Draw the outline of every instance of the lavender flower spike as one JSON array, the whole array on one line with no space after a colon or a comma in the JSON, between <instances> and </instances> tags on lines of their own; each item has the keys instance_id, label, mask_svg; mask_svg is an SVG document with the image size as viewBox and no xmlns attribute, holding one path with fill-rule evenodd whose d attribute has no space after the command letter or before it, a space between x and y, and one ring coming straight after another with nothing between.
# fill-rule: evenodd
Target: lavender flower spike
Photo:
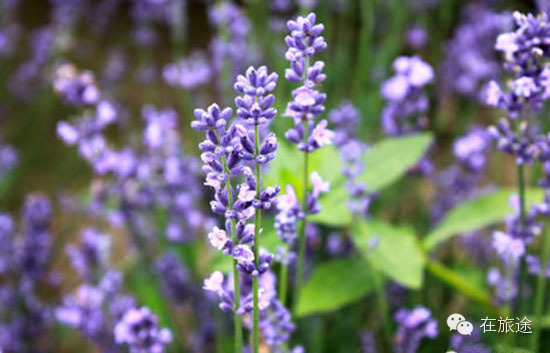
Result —
<instances>
[{"instance_id":1,"label":"lavender flower spike","mask_svg":"<svg viewBox=\"0 0 550 353\"><path fill-rule=\"evenodd\" d=\"M291 33L284 38L288 48L285 54L286 60L290 62L290 67L285 70L285 77L288 81L302 84L292 92L292 101L288 103L285 115L292 118L295 126L285 133L285 137L292 143L297 145L298 150L304 152L304 166L303 175L304 185L302 199L302 225L299 235L299 249L296 282L296 297L298 297L303 279L303 264L305 253L305 231L307 227L307 213L318 212L316 199L318 195L310 199L308 195L308 178L310 174L308 170L308 154L326 145L331 144L335 134L327 128L327 121L323 120L316 124L315 118L325 112L324 103L326 99L326 94L320 92L315 89L327 78L323 71L325 64L321 61L313 61L314 55L324 50L328 46L322 34L325 26L316 22L316 16L313 12L304 17L298 16L296 20L288 21L287 26ZM288 217L279 215L280 220ZM282 297L284 304L284 293Z\"/></svg>"},{"instance_id":2,"label":"lavender flower spike","mask_svg":"<svg viewBox=\"0 0 550 353\"><path fill-rule=\"evenodd\" d=\"M172 339L172 333L167 329L159 329L157 325L157 319L148 308L143 307L139 309L131 309L125 313L121 320L117 324L114 329L115 337L116 342L120 344L124 343L128 344L130 353L160 353L164 352L164 344L169 343Z\"/></svg>"}]
</instances>

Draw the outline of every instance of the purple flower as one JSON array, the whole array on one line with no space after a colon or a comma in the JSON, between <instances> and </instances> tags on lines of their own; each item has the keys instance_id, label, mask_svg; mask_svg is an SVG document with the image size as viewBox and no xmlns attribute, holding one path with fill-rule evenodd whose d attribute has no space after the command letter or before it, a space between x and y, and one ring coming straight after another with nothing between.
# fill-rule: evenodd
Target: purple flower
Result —
<instances>
[{"instance_id":1,"label":"purple flower","mask_svg":"<svg viewBox=\"0 0 550 353\"><path fill-rule=\"evenodd\" d=\"M398 57L394 62L393 67L396 75L384 82L381 89L381 94L388 102L382 113L382 125L387 134L392 135L400 135L418 132L424 129L427 123L426 119L423 115L428 110L428 99L423 89L424 86L432 81L434 74L431 66L423 61L418 57Z\"/></svg>"},{"instance_id":2,"label":"purple flower","mask_svg":"<svg viewBox=\"0 0 550 353\"><path fill-rule=\"evenodd\" d=\"M168 85L185 89L193 89L209 81L212 76L212 70L203 54L199 52L194 52L188 57L166 65L163 69L163 78Z\"/></svg>"},{"instance_id":3,"label":"purple flower","mask_svg":"<svg viewBox=\"0 0 550 353\"><path fill-rule=\"evenodd\" d=\"M460 24L456 28L453 36L447 45L446 56L442 66L442 73L443 87L445 91L453 91L459 94L481 101L484 93L482 87L487 82L498 78L500 70L497 54L494 49L494 44L498 34L511 29L512 25L511 16L507 13L497 13L483 4L472 3L467 5L462 12Z\"/></svg>"},{"instance_id":4,"label":"purple flower","mask_svg":"<svg viewBox=\"0 0 550 353\"><path fill-rule=\"evenodd\" d=\"M248 51L247 36L250 29L250 23L244 12L241 8L229 1L224 1L215 4L209 7L208 14L209 20L216 27L218 34L211 40L210 49L214 70L221 71L224 66L224 62L229 61L229 66L233 73L232 77L236 77L238 73L243 70L245 55Z\"/></svg>"},{"instance_id":5,"label":"purple flower","mask_svg":"<svg viewBox=\"0 0 550 353\"><path fill-rule=\"evenodd\" d=\"M420 49L424 47L427 43L429 39L427 31L422 27L418 25L414 25L407 29L406 37L406 41L409 46L414 49Z\"/></svg>"},{"instance_id":6,"label":"purple flower","mask_svg":"<svg viewBox=\"0 0 550 353\"><path fill-rule=\"evenodd\" d=\"M241 118L245 120L248 125L261 125L266 123L273 119L277 113L276 109L272 107L275 97L270 93L275 89L278 76L274 73L269 74L266 67L262 66L257 69L253 67L249 67L245 76L241 75L237 76L237 81L234 85L235 90L243 95L235 99L235 103L238 108L236 114Z\"/></svg>"},{"instance_id":7,"label":"purple flower","mask_svg":"<svg viewBox=\"0 0 550 353\"><path fill-rule=\"evenodd\" d=\"M478 188L479 182L483 175L487 162L487 153L489 148L490 136L485 129L473 126L467 134L456 139L453 145L453 150L455 158L455 162L447 168L439 172L434 176L437 189L436 195L432 205L432 219L436 222L442 219L447 212L457 205L476 196L485 191Z\"/></svg>"},{"instance_id":8,"label":"purple flower","mask_svg":"<svg viewBox=\"0 0 550 353\"><path fill-rule=\"evenodd\" d=\"M305 17L300 16L295 20L289 21L287 24L290 34L286 36L285 40L288 48L285 57L290 63L290 68L286 69L285 76L290 82L299 82L303 84L292 92L292 101L288 103L285 115L294 119L294 128L289 129L285 135L288 140L297 145L298 149L306 153L310 153L323 146L332 142L333 133L326 129L327 121L322 121L316 125L315 117L322 114L325 110L324 103L326 99L326 94L318 92L315 87L324 81L327 76L323 73L324 63L320 61L310 62L313 56L326 48L326 43L321 34L324 29L324 25L315 23L317 17L313 12Z\"/></svg>"},{"instance_id":9,"label":"purple flower","mask_svg":"<svg viewBox=\"0 0 550 353\"><path fill-rule=\"evenodd\" d=\"M247 246L243 245L239 245L232 248L232 255L235 260L237 260L238 263L243 264L250 263L254 261L254 254L251 249Z\"/></svg>"},{"instance_id":10,"label":"purple flower","mask_svg":"<svg viewBox=\"0 0 550 353\"><path fill-rule=\"evenodd\" d=\"M88 228L82 232L82 240L80 245L73 244L67 245L67 253L71 260L73 266L80 275L89 282L95 281L94 274L101 273L107 266L109 261L111 242L109 236L105 234L103 234L92 228Z\"/></svg>"},{"instance_id":11,"label":"purple flower","mask_svg":"<svg viewBox=\"0 0 550 353\"><path fill-rule=\"evenodd\" d=\"M536 111L540 111L544 101L550 97L549 74L544 62L548 55L548 47L550 43L550 32L548 18L546 13L541 13L536 17L531 14L525 15L515 11L514 16L516 27L514 31L500 34L496 40L495 49L502 52L506 59L504 69L512 75L512 86L510 91L506 93L498 89L495 83L490 83L487 94L487 103L494 106L507 110L510 118L515 119L520 116L525 107L529 107Z\"/></svg>"},{"instance_id":12,"label":"purple flower","mask_svg":"<svg viewBox=\"0 0 550 353\"><path fill-rule=\"evenodd\" d=\"M94 75L88 71L86 71L79 73L72 64L63 64L56 69L56 76L53 84L55 91L62 95L67 104L75 106L83 106L97 103L100 96L99 91L95 83Z\"/></svg>"},{"instance_id":13,"label":"purple flower","mask_svg":"<svg viewBox=\"0 0 550 353\"><path fill-rule=\"evenodd\" d=\"M490 135L497 143L497 148L504 153L514 156L518 165L525 164L531 164L536 156L538 151L533 134L533 132L528 126L526 122L520 122L518 128L517 127L518 132L514 131L507 120L501 119L497 125L489 127L488 131Z\"/></svg>"},{"instance_id":14,"label":"purple flower","mask_svg":"<svg viewBox=\"0 0 550 353\"><path fill-rule=\"evenodd\" d=\"M156 316L152 314L148 308L143 307L139 309L131 309L126 312L122 318L116 325L114 329L115 339L118 344L127 344L129 348L130 353L162 353L164 350L164 345L172 341L172 334L167 328L159 329Z\"/></svg>"},{"instance_id":15,"label":"purple flower","mask_svg":"<svg viewBox=\"0 0 550 353\"><path fill-rule=\"evenodd\" d=\"M203 289L214 292L220 294L223 290L223 285L224 279L223 275L220 271L216 271L209 276L211 277L209 277L204 280Z\"/></svg>"},{"instance_id":16,"label":"purple flower","mask_svg":"<svg viewBox=\"0 0 550 353\"><path fill-rule=\"evenodd\" d=\"M19 156L17 151L12 147L8 145L0 145L0 179L2 179L4 175L14 168L18 162Z\"/></svg>"},{"instance_id":17,"label":"purple flower","mask_svg":"<svg viewBox=\"0 0 550 353\"><path fill-rule=\"evenodd\" d=\"M168 253L161 255L156 261L155 264L158 276L159 276L163 291L174 303L181 304L189 296L191 291L190 286L190 276L187 270L178 259L175 255Z\"/></svg>"},{"instance_id":18,"label":"purple flower","mask_svg":"<svg viewBox=\"0 0 550 353\"><path fill-rule=\"evenodd\" d=\"M496 251L498 255L502 257L504 261L508 261L515 262L519 260L525 253L525 245L523 241L519 239L514 239L509 235L503 232L498 231L493 234L493 246Z\"/></svg>"},{"instance_id":19,"label":"purple flower","mask_svg":"<svg viewBox=\"0 0 550 353\"><path fill-rule=\"evenodd\" d=\"M398 310L394 315L394 319L399 325L395 336L394 345L395 352L400 353L412 353L416 352L420 345L421 340L425 337L433 339L438 336L438 328L437 321L431 318L431 312L426 308L419 306L412 310L402 309Z\"/></svg>"}]
</instances>

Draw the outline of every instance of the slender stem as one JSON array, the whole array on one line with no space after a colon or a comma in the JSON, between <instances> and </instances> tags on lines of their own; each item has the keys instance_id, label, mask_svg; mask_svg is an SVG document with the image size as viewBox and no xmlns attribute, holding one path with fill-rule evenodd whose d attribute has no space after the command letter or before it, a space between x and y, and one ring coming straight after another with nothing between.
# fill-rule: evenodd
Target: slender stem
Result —
<instances>
[{"instance_id":1,"label":"slender stem","mask_svg":"<svg viewBox=\"0 0 550 353\"><path fill-rule=\"evenodd\" d=\"M309 153L304 151L303 187L302 202L303 219L298 241L299 241L297 271L294 303L293 305L295 310L299 299L304 278L304 263L306 243L307 216L308 202L307 204L308 184L308 161ZM309 140L309 122L305 121L305 141Z\"/></svg>"},{"instance_id":2,"label":"slender stem","mask_svg":"<svg viewBox=\"0 0 550 353\"><path fill-rule=\"evenodd\" d=\"M253 277L253 353L259 353L259 309L258 302L259 300L258 275ZM255 231L253 247L254 254L254 258L256 269L259 269L259 240L261 225L261 208L257 207L255 211ZM261 189L261 166L257 159L255 163L256 169L256 199L259 201ZM256 123L254 130L255 138L255 157L259 156L260 152L260 144L259 127Z\"/></svg>"},{"instance_id":3,"label":"slender stem","mask_svg":"<svg viewBox=\"0 0 550 353\"><path fill-rule=\"evenodd\" d=\"M281 263L280 269L279 288L279 300L284 307L286 307L287 295L288 270L288 265L286 264Z\"/></svg>"},{"instance_id":4,"label":"slender stem","mask_svg":"<svg viewBox=\"0 0 550 353\"><path fill-rule=\"evenodd\" d=\"M238 309L240 304L240 282L239 273L237 269L237 262L234 258L232 267L233 271L234 291L234 341L235 353L242 353L243 338L242 335L242 327L241 316L236 313ZM228 208L232 210L233 206L232 190L229 182L227 182L228 204ZM231 230L234 242L236 239L236 229L235 220L231 218ZM224 165L224 169L227 169L226 163L224 159L223 163Z\"/></svg>"},{"instance_id":5,"label":"slender stem","mask_svg":"<svg viewBox=\"0 0 550 353\"><path fill-rule=\"evenodd\" d=\"M184 13L185 10L184 5L185 7L184 1L172 1L170 6L171 18L171 25L172 47L174 59L181 57L183 55L185 48L185 37L186 17Z\"/></svg>"},{"instance_id":6,"label":"slender stem","mask_svg":"<svg viewBox=\"0 0 550 353\"><path fill-rule=\"evenodd\" d=\"M131 238L138 250L140 259L142 261L144 272L151 282L150 282L155 290L155 294L162 298L161 284L158 277L154 270L154 262L153 257L149 251L146 243L134 221L134 218L132 214L131 207L124 199L122 202L122 212L128 228ZM171 307L165 301L159 300L159 310L161 311L161 315L167 319L169 323L178 333L183 331L175 317ZM170 351L180 352L185 345L180 335L174 335L175 337L172 348L170 346Z\"/></svg>"},{"instance_id":7,"label":"slender stem","mask_svg":"<svg viewBox=\"0 0 550 353\"><path fill-rule=\"evenodd\" d=\"M523 227L525 224L525 212L526 214L525 207L525 176L523 164L521 164L517 166L518 178L518 184L520 203L520 222Z\"/></svg>"},{"instance_id":8,"label":"slender stem","mask_svg":"<svg viewBox=\"0 0 550 353\"><path fill-rule=\"evenodd\" d=\"M537 322L541 322L543 318L544 301L546 285L546 277L549 255L550 257L550 224L543 240L543 245L540 264L541 264L540 272L539 272L535 297L535 308L534 312ZM538 352L539 348L539 341L541 326L537 324L534 328L533 334L531 337L531 350L534 352Z\"/></svg>"},{"instance_id":9,"label":"slender stem","mask_svg":"<svg viewBox=\"0 0 550 353\"><path fill-rule=\"evenodd\" d=\"M525 198L525 173L523 164L517 165L518 181L518 188L520 203L520 225L523 229L525 226L526 211ZM523 294L527 275L527 267L525 262L522 257L519 264L520 268L518 288L518 304L516 307L516 313L523 312L525 305L523 298Z\"/></svg>"},{"instance_id":10,"label":"slender stem","mask_svg":"<svg viewBox=\"0 0 550 353\"><path fill-rule=\"evenodd\" d=\"M298 238L298 258L295 289L293 305L294 313L296 309L299 299L304 278L304 262L306 243L306 236L308 205L307 199L308 189L308 163L309 151L304 150L303 186L302 195L302 207L303 217L302 224ZM304 139L303 140L306 145L309 139L310 131L309 121L306 119L303 123L305 127ZM304 66L304 75L302 79L305 83L307 79L307 75L309 67L309 57L306 56Z\"/></svg>"},{"instance_id":11,"label":"slender stem","mask_svg":"<svg viewBox=\"0 0 550 353\"><path fill-rule=\"evenodd\" d=\"M379 270L376 266L373 261L369 259L369 262L371 266L373 276L373 280L375 287L377 300L381 316L382 316L382 324L384 336L384 340L385 347L390 347L392 340L392 331L388 319L390 317L389 312L385 289L382 276Z\"/></svg>"},{"instance_id":12,"label":"slender stem","mask_svg":"<svg viewBox=\"0 0 550 353\"><path fill-rule=\"evenodd\" d=\"M504 317L509 315L509 313L494 306L490 297L482 290L471 284L468 280L436 261L431 259L426 259L426 271L444 283L452 287L465 296L478 302L496 314Z\"/></svg>"},{"instance_id":13,"label":"slender stem","mask_svg":"<svg viewBox=\"0 0 550 353\"><path fill-rule=\"evenodd\" d=\"M234 290L234 349L235 353L242 353L243 341L241 316L236 313L240 305L240 282L239 273L237 269L237 262L234 258L232 268L233 272ZM231 184L229 180L230 172L225 157L222 157L223 168L228 177L226 184L228 203L228 209L233 211L233 198ZM236 244L236 222L233 217L230 221L231 232L233 239L233 243ZM219 135L216 133L218 136L218 140L220 139Z\"/></svg>"},{"instance_id":14,"label":"slender stem","mask_svg":"<svg viewBox=\"0 0 550 353\"><path fill-rule=\"evenodd\" d=\"M233 259L233 269L234 289L235 287L234 294L234 349L235 353L242 353L243 340L242 331L242 327L241 316L236 313L238 309L240 304L240 288L239 273L237 269L237 261ZM234 226L231 227L234 228Z\"/></svg>"}]
</instances>

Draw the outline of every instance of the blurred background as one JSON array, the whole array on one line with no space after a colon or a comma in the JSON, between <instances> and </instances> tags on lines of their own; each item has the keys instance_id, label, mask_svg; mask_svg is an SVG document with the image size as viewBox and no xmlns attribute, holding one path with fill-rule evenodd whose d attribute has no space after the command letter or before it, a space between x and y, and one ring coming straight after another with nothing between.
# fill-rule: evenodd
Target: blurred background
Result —
<instances>
[{"instance_id":1,"label":"blurred background","mask_svg":"<svg viewBox=\"0 0 550 353\"><path fill-rule=\"evenodd\" d=\"M524 352L529 338L495 334L478 336L481 317L499 317L510 305L499 300L485 277L497 261L489 245L494 225L508 213L507 202L518 180L513 158L498 152L485 141L479 152L484 164L465 180L456 176L462 160L457 141L468 133L483 131L505 114L486 105L485 89L490 80L501 81L503 56L493 48L498 34L515 29L511 12L536 13L550 9L547 1L493 0L247 0L243 1L147 0L0 0L0 210L0 279L0 313L0 352L126 352L127 348L104 348L100 329L82 328L84 315L59 311L85 299L69 296L85 283L99 286L104 273L114 270L124 278L114 279L135 302L150 308L174 336L167 352L231 352L231 317L201 290L203 280L211 271L229 266L204 240L211 227L221 222L207 207L212 194L204 187L198 145L204 136L190 128L194 109L211 105L232 106L235 95L231 83L251 65L264 65L279 75L274 104L279 113L270 126L281 142L278 160L265 178L281 186L300 183L298 153L282 139L293 120L282 116L296 85L285 80L287 20L315 11L328 47L315 58L324 61L327 78L319 89L327 94L325 117L337 134L340 127L337 109L345 116L346 103L357 117L353 137L378 153L371 162L381 165L407 152L409 144L381 147L378 142L404 135L417 135L428 140L412 142L411 156L398 161L404 169L363 178L379 186L365 219L381 220L423 239L445 218L448 234L467 234L444 243L439 236L422 255L436 260L421 279L397 281L385 272L386 305L393 314L400 307L427 306L439 324L439 336L414 343L431 334L411 335L409 348L396 348L401 340L398 322L389 318L390 334L379 323L379 303L369 289L342 300L330 291L323 300L333 303L305 309L292 320L298 325L290 341L304 346L306 352L442 352L451 347L461 352ZM177 185L163 185L152 171L147 183L105 173L93 160L96 146L89 138L100 130L111 148L139 155L139 162L158 167L168 151L152 151L147 143L155 119L177 120L170 132L162 131L157 139L175 141L184 176ZM352 258L361 250L349 233L362 224L346 210L346 200L334 198L323 201L324 212L317 216L308 235L308 275L314 282L317 265ZM430 66L434 77L421 89L426 105L411 112L420 118L412 132L396 133L384 125L383 115L391 99L380 90L396 72L395 59L402 56L419 58ZM476 337L470 345L481 350L460 350L445 326L446 317L455 311L476 319ZM336 147L318 156L313 165L337 187L344 176L339 170L347 152ZM96 248L104 235L109 259L95 258L100 273L89 273L91 266L85 255L87 238ZM542 193L535 189L543 168L534 165L525 176L532 200L540 201ZM266 247L275 252L278 242L272 213L265 218ZM482 195L492 195L447 221L448 211L460 204L478 199ZM97 107L95 101L104 102L104 123L87 119ZM332 286L344 286L337 277L325 280ZM536 118L542 130L547 132L548 120ZM279 352L263 342L262 352ZM70 123L76 130L65 130L62 122ZM168 280L154 271L173 275ZM546 117L546 106L538 116Z\"/></svg>"}]
</instances>

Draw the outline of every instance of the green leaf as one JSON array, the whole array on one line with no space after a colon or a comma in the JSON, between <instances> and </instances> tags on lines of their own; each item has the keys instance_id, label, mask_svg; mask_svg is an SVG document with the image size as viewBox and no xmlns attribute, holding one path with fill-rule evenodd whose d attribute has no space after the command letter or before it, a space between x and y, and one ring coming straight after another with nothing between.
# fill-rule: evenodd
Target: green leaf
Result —
<instances>
[{"instance_id":1,"label":"green leaf","mask_svg":"<svg viewBox=\"0 0 550 353\"><path fill-rule=\"evenodd\" d=\"M364 182L369 190L376 191L382 190L396 181L401 177L423 157L427 149L432 142L433 138L430 133L423 133L402 137L385 139L377 143L369 149L363 158L365 165L365 172L359 176L358 180Z\"/></svg>"},{"instance_id":2,"label":"green leaf","mask_svg":"<svg viewBox=\"0 0 550 353\"><path fill-rule=\"evenodd\" d=\"M464 203L451 210L438 226L427 235L423 242L424 248L428 251L434 249L435 246L457 234L465 233L479 229L501 221L507 216L511 214L513 210L509 205L509 197L517 192L517 190L507 189L503 189L493 193L479 197L473 200ZM526 190L526 199L528 203L532 203L541 202L543 197L543 190L536 188Z\"/></svg>"},{"instance_id":3,"label":"green leaf","mask_svg":"<svg viewBox=\"0 0 550 353\"><path fill-rule=\"evenodd\" d=\"M293 146L286 143L280 143L277 152L277 157L271 162L268 170L263 177L264 184L267 186L280 185L284 191L285 185L290 184L295 188L297 195L301 195L302 185L302 180L300 172L303 170L303 158L302 153Z\"/></svg>"},{"instance_id":4,"label":"green leaf","mask_svg":"<svg viewBox=\"0 0 550 353\"><path fill-rule=\"evenodd\" d=\"M335 260L320 265L315 268L314 272L309 280L302 289L301 294L298 301L296 313L298 317L301 317L316 313L330 312L341 308L360 299L373 290L374 288L368 263L364 259L354 257Z\"/></svg>"},{"instance_id":5,"label":"green leaf","mask_svg":"<svg viewBox=\"0 0 550 353\"><path fill-rule=\"evenodd\" d=\"M492 301L485 287L479 287L476 283L469 280L469 278L465 277L459 273L445 266L434 260L428 260L426 266L427 271L444 283L454 288L458 292L489 307L494 311L498 310L493 306Z\"/></svg>"},{"instance_id":6,"label":"green leaf","mask_svg":"<svg viewBox=\"0 0 550 353\"><path fill-rule=\"evenodd\" d=\"M267 249L270 253L275 254L277 247L282 246L287 246L279 238L276 231L274 227L274 217L262 217L262 232L260 236L260 247Z\"/></svg>"},{"instance_id":7,"label":"green leaf","mask_svg":"<svg viewBox=\"0 0 550 353\"><path fill-rule=\"evenodd\" d=\"M407 227L400 227L377 221L367 221L361 220L354 224L353 233L353 239L356 246L367 259L372 263L376 265L379 270L387 276L409 288L417 289L421 287L423 280L423 274L425 262L425 258L413 232ZM376 237L377 244L373 247L369 245L373 237Z\"/></svg>"},{"instance_id":8,"label":"green leaf","mask_svg":"<svg viewBox=\"0 0 550 353\"><path fill-rule=\"evenodd\" d=\"M312 216L308 216L308 220L317 223L327 225L327 226L338 227L346 226L352 222L352 215L348 206L349 196L346 189L343 185L341 185L335 189L331 189L331 191L321 197L319 201L322 208L320 213Z\"/></svg>"},{"instance_id":9,"label":"green leaf","mask_svg":"<svg viewBox=\"0 0 550 353\"><path fill-rule=\"evenodd\" d=\"M225 255L219 251L214 249L211 257L208 263L207 267L209 272L220 271L225 274L232 272L233 266L232 261L232 257Z\"/></svg>"},{"instance_id":10,"label":"green leaf","mask_svg":"<svg viewBox=\"0 0 550 353\"><path fill-rule=\"evenodd\" d=\"M316 151L310 155L309 168L310 173L317 170L323 179L331 183L331 190L342 184L345 179L342 173L342 165L339 152L333 145L328 145Z\"/></svg>"},{"instance_id":11,"label":"green leaf","mask_svg":"<svg viewBox=\"0 0 550 353\"><path fill-rule=\"evenodd\" d=\"M268 171L264 176L264 185L279 185L283 187L289 184L293 186L298 196L301 197L303 193L303 181L304 159L303 152L297 150L295 146L284 143L280 143L277 153L277 158L271 163ZM342 167L337 149L333 146L326 146L309 155L308 165L309 173L316 171L320 174L323 179L331 183L331 188L335 187L343 182L344 178L341 171Z\"/></svg>"}]
</instances>

